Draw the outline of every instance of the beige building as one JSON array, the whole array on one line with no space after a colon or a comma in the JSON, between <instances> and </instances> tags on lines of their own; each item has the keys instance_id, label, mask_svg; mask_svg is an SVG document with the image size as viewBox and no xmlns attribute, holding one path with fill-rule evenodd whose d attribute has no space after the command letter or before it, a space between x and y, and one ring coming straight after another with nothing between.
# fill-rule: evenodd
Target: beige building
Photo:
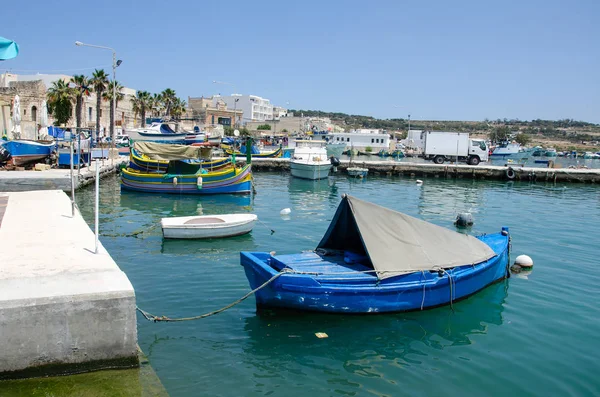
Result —
<instances>
[{"instance_id":1,"label":"beige building","mask_svg":"<svg viewBox=\"0 0 600 397\"><path fill-rule=\"evenodd\" d=\"M47 74L27 75L21 75L7 73L0 75L0 133L6 132L8 136L12 138L10 134L13 129L12 120L12 107L15 95L19 94L21 113L21 138L28 139L35 139L39 123L40 110L43 102L46 98L46 92L53 82L61 79L68 83L72 77L67 75L51 75ZM120 132L122 128L129 128L138 127L140 122L139 116L135 115L132 108L131 100L136 94L136 90L129 88L123 88L124 99L119 102L115 114L116 133ZM82 113L82 125L95 130L96 124L96 93L92 92L90 96L84 97ZM100 131L103 136L108 136L110 129L110 105L108 101L102 100L100 112ZM73 105L72 117L69 121L69 126L75 126L75 105ZM49 114L49 124L54 124L54 119Z\"/></svg>"},{"instance_id":2,"label":"beige building","mask_svg":"<svg viewBox=\"0 0 600 397\"><path fill-rule=\"evenodd\" d=\"M204 126L204 129L210 129L218 125L235 127L234 126L240 127L242 123L243 113L243 109L229 109L226 103L217 97L204 97L196 98L188 97L188 109L187 113L196 121Z\"/></svg>"}]
</instances>

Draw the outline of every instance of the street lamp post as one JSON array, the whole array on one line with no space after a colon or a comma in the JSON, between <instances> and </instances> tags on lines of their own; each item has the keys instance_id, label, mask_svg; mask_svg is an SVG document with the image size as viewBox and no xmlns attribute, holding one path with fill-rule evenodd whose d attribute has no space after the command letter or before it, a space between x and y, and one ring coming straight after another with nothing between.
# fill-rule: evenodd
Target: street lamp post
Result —
<instances>
[{"instance_id":1,"label":"street lamp post","mask_svg":"<svg viewBox=\"0 0 600 397\"><path fill-rule=\"evenodd\" d=\"M234 121L233 126L234 130L236 129L236 125L237 109L237 103L239 100L239 98L235 98L234 101Z\"/></svg>"},{"instance_id":2,"label":"street lamp post","mask_svg":"<svg viewBox=\"0 0 600 397\"><path fill-rule=\"evenodd\" d=\"M112 106L112 110L113 118L111 126L111 149L114 149L116 115L116 104L117 100L116 95L116 68L121 64L121 60L117 61L116 56L116 50L110 47L83 43L77 40L75 43L76 46L85 46L95 48L104 49L112 51L113 55L113 61L112 66L113 72L113 76L112 99L113 97ZM114 159L111 154L111 164L115 165L114 164Z\"/></svg>"}]
</instances>

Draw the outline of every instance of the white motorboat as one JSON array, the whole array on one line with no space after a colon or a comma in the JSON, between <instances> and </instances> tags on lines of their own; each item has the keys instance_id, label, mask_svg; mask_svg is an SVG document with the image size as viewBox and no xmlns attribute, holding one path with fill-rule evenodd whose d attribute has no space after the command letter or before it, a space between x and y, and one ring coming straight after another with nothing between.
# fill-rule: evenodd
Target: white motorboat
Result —
<instances>
[{"instance_id":1,"label":"white motorboat","mask_svg":"<svg viewBox=\"0 0 600 397\"><path fill-rule=\"evenodd\" d=\"M290 161L290 168L292 176L305 179L315 180L327 178L332 167L332 165L328 158L326 148L326 142L303 140L305 141L297 140L293 156Z\"/></svg>"},{"instance_id":2,"label":"white motorboat","mask_svg":"<svg viewBox=\"0 0 600 397\"><path fill-rule=\"evenodd\" d=\"M126 131L127 134L132 141L148 141L164 143L179 144L194 143L201 142L205 139L206 135L199 132L190 132L186 131L182 132L175 132L168 123L162 122L155 122L144 128L131 129Z\"/></svg>"},{"instance_id":3,"label":"white motorboat","mask_svg":"<svg viewBox=\"0 0 600 397\"><path fill-rule=\"evenodd\" d=\"M507 142L503 142L496 147L491 154L491 156L501 156L506 157L518 154L524 152L524 150L519 143L513 142L514 143Z\"/></svg>"},{"instance_id":4,"label":"white motorboat","mask_svg":"<svg viewBox=\"0 0 600 397\"><path fill-rule=\"evenodd\" d=\"M161 224L164 238L183 239L194 239L217 238L242 235L250 232L258 219L256 214L225 214L221 215L193 216L161 218Z\"/></svg>"}]
</instances>

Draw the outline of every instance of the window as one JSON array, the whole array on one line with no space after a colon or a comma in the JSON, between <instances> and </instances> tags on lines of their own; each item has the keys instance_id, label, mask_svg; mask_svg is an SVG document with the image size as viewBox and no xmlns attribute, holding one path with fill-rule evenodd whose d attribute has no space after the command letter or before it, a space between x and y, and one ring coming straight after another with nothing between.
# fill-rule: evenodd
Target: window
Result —
<instances>
[{"instance_id":1,"label":"window","mask_svg":"<svg viewBox=\"0 0 600 397\"><path fill-rule=\"evenodd\" d=\"M88 110L88 121L92 121L92 107L89 107Z\"/></svg>"},{"instance_id":2,"label":"window","mask_svg":"<svg viewBox=\"0 0 600 397\"><path fill-rule=\"evenodd\" d=\"M231 124L231 118L227 117L218 117L218 124L220 124L226 126L230 126Z\"/></svg>"},{"instance_id":3,"label":"window","mask_svg":"<svg viewBox=\"0 0 600 397\"><path fill-rule=\"evenodd\" d=\"M376 142L375 141L372 137L371 142L372 143Z\"/></svg>"},{"instance_id":4,"label":"window","mask_svg":"<svg viewBox=\"0 0 600 397\"><path fill-rule=\"evenodd\" d=\"M103 112L101 108L99 111L100 118L101 117L102 117Z\"/></svg>"},{"instance_id":5,"label":"window","mask_svg":"<svg viewBox=\"0 0 600 397\"><path fill-rule=\"evenodd\" d=\"M31 121L37 122L37 107L35 106L34 105L31 109Z\"/></svg>"},{"instance_id":6,"label":"window","mask_svg":"<svg viewBox=\"0 0 600 397\"><path fill-rule=\"evenodd\" d=\"M347 141L348 142L350 142L350 138L348 136Z\"/></svg>"}]
</instances>

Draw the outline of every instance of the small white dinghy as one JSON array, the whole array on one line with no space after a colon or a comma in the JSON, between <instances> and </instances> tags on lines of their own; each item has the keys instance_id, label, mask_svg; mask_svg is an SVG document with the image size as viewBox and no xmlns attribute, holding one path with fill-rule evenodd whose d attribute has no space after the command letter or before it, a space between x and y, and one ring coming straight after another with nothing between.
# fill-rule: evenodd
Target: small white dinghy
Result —
<instances>
[{"instance_id":1,"label":"small white dinghy","mask_svg":"<svg viewBox=\"0 0 600 397\"><path fill-rule=\"evenodd\" d=\"M257 220L257 215L251 214L225 214L221 215L195 216L162 218L161 223L164 238L189 239L217 238L235 236L245 234L250 232Z\"/></svg>"},{"instance_id":2,"label":"small white dinghy","mask_svg":"<svg viewBox=\"0 0 600 397\"><path fill-rule=\"evenodd\" d=\"M355 167L351 167L347 169L348 175L351 176L361 178L367 176L369 170L367 168Z\"/></svg>"}]
</instances>

